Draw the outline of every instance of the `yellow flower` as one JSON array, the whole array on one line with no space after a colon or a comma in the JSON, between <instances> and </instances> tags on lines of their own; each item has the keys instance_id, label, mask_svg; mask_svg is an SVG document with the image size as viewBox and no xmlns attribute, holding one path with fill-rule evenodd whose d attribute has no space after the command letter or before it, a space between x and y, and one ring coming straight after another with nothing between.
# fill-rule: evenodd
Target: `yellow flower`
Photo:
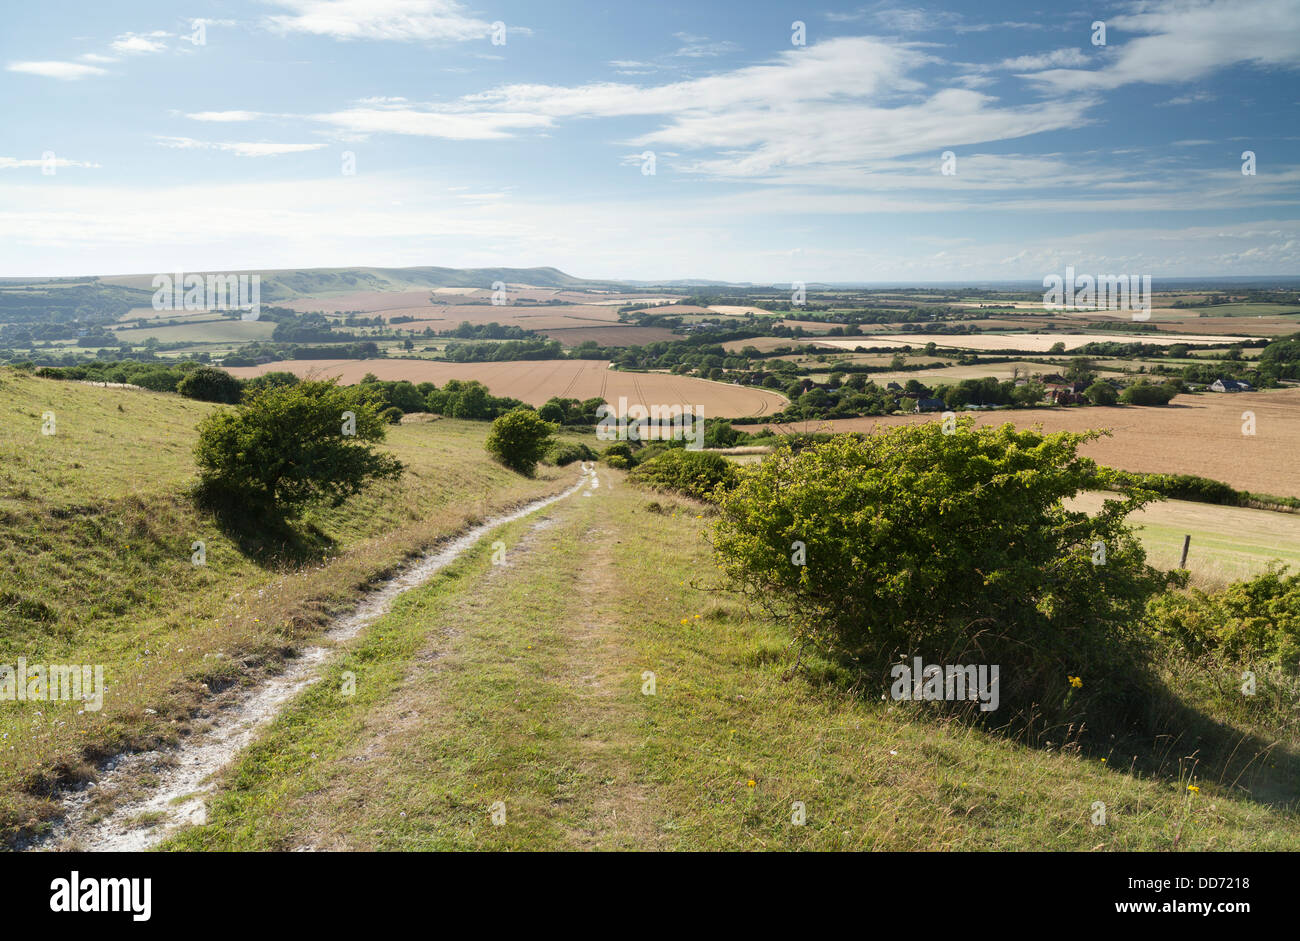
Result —
<instances>
[{"instance_id":1,"label":"yellow flower","mask_svg":"<svg viewBox=\"0 0 1300 941\"><path fill-rule=\"evenodd\" d=\"M1188 785L1187 788L1190 791L1194 793L1199 793L1200 789L1198 786L1192 785Z\"/></svg>"},{"instance_id":2,"label":"yellow flower","mask_svg":"<svg viewBox=\"0 0 1300 941\"><path fill-rule=\"evenodd\" d=\"M754 779L750 778L747 782L747 787L752 788L756 787L756 783Z\"/></svg>"},{"instance_id":3,"label":"yellow flower","mask_svg":"<svg viewBox=\"0 0 1300 941\"><path fill-rule=\"evenodd\" d=\"M1081 678L1076 676L1068 676L1069 684L1074 688L1081 688L1083 684Z\"/></svg>"},{"instance_id":4,"label":"yellow flower","mask_svg":"<svg viewBox=\"0 0 1300 941\"><path fill-rule=\"evenodd\" d=\"M681 624L685 625L689 623L689 619L687 618L682 618L680 622Z\"/></svg>"},{"instance_id":5,"label":"yellow flower","mask_svg":"<svg viewBox=\"0 0 1300 941\"><path fill-rule=\"evenodd\" d=\"M701 615L697 614L693 616L696 619L700 619L701 617Z\"/></svg>"}]
</instances>

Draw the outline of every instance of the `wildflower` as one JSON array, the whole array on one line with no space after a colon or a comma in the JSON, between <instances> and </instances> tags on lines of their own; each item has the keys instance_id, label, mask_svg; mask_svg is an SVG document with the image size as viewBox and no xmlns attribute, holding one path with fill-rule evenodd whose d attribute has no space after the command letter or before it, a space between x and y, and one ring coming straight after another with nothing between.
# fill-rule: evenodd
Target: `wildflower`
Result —
<instances>
[{"instance_id":1,"label":"wildflower","mask_svg":"<svg viewBox=\"0 0 1300 941\"><path fill-rule=\"evenodd\" d=\"M1081 688L1083 684L1081 678L1076 676L1068 676L1069 684L1074 688Z\"/></svg>"},{"instance_id":2,"label":"wildflower","mask_svg":"<svg viewBox=\"0 0 1300 941\"><path fill-rule=\"evenodd\" d=\"M687 618L682 618L680 622L681 624L685 625L689 623L689 619Z\"/></svg>"},{"instance_id":3,"label":"wildflower","mask_svg":"<svg viewBox=\"0 0 1300 941\"><path fill-rule=\"evenodd\" d=\"M695 619L700 619L702 615L696 614L694 616Z\"/></svg>"},{"instance_id":4,"label":"wildflower","mask_svg":"<svg viewBox=\"0 0 1300 941\"><path fill-rule=\"evenodd\" d=\"M754 779L750 778L747 782L746 786L750 788L756 787L756 783Z\"/></svg>"},{"instance_id":5,"label":"wildflower","mask_svg":"<svg viewBox=\"0 0 1300 941\"><path fill-rule=\"evenodd\" d=\"M1189 784L1187 787L1188 790L1194 793L1199 793L1200 789L1199 786Z\"/></svg>"}]
</instances>

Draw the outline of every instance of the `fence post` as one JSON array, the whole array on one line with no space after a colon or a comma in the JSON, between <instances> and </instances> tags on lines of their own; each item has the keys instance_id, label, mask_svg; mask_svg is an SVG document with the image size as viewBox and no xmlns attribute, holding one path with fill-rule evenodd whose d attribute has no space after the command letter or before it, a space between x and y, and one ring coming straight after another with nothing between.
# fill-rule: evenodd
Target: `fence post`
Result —
<instances>
[{"instance_id":1,"label":"fence post","mask_svg":"<svg viewBox=\"0 0 1300 941\"><path fill-rule=\"evenodd\" d=\"M1189 549L1190 539L1190 534L1185 534L1179 569L1186 569L1186 562Z\"/></svg>"}]
</instances>

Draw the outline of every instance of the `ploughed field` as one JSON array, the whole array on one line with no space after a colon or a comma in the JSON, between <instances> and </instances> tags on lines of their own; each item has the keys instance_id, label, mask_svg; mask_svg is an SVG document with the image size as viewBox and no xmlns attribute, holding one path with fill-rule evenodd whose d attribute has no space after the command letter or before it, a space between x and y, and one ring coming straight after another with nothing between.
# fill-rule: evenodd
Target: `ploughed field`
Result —
<instances>
[{"instance_id":1,"label":"ploughed field","mask_svg":"<svg viewBox=\"0 0 1300 941\"><path fill-rule=\"evenodd\" d=\"M1166 407L1085 407L976 411L977 425L1000 425L1009 421L1019 427L1042 426L1043 431L1109 429L1114 433L1083 446L1081 453L1102 463L1129 471L1194 474L1220 480L1242 490L1281 496L1300 496L1300 388L1264 392L1179 395ZM940 420L936 413L920 415L890 416L772 425L777 430L793 432L825 430L844 431L869 431L875 427ZM1244 412L1254 412L1255 435L1243 434ZM763 425L737 426L756 431ZM1300 529L1300 516L1290 518Z\"/></svg>"},{"instance_id":2,"label":"ploughed field","mask_svg":"<svg viewBox=\"0 0 1300 941\"><path fill-rule=\"evenodd\" d=\"M242 379L273 371L290 371L300 376L337 377L345 384L357 383L369 372L384 380L407 380L417 383L428 381L441 386L451 379L480 381L495 395L517 398L532 405L541 405L552 397L584 399L601 397L617 409L620 398L626 398L628 405L661 406L680 405L703 409L704 417L731 417L772 415L786 405L785 397L769 390L659 373L621 372L609 369L607 360L541 360L492 363L451 363L412 359L381 359L373 360L291 360L250 367L231 367L226 370Z\"/></svg>"}]
</instances>

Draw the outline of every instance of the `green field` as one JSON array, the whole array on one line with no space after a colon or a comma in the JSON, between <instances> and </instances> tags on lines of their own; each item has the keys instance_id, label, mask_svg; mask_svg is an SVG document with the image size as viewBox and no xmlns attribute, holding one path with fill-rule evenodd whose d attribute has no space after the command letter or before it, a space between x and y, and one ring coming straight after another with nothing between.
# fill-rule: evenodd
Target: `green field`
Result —
<instances>
[{"instance_id":1,"label":"green field","mask_svg":"<svg viewBox=\"0 0 1300 941\"><path fill-rule=\"evenodd\" d=\"M276 325L270 321L246 321L239 319L209 319L202 322L179 324L175 326L166 326L139 328L120 328L115 332L118 338L136 344L150 338L166 343L184 342L189 343L240 343L270 339Z\"/></svg>"},{"instance_id":2,"label":"green field","mask_svg":"<svg viewBox=\"0 0 1300 941\"><path fill-rule=\"evenodd\" d=\"M1292 571L1300 571L1300 514L1172 500L1152 504L1132 517L1153 565L1168 569L1177 567L1181 558L1184 536L1191 536L1187 565L1195 583L1210 588L1219 588L1231 581L1247 578L1262 572L1271 560L1291 566ZM1103 498L1101 494L1084 494L1074 501L1075 506L1092 512L1099 508Z\"/></svg>"}]
</instances>

